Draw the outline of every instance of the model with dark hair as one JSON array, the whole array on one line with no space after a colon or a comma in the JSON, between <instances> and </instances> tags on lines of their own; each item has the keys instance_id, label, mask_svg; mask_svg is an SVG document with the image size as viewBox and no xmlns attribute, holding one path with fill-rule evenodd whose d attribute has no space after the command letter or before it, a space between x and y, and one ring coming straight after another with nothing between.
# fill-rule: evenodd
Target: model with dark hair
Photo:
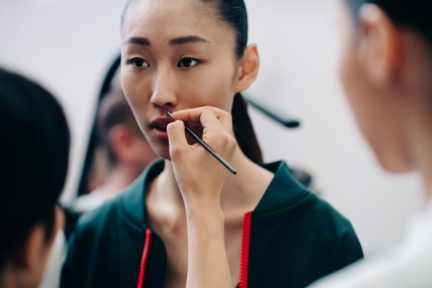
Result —
<instances>
[{"instance_id":1,"label":"model with dark hair","mask_svg":"<svg viewBox=\"0 0 432 288\"><path fill-rule=\"evenodd\" d=\"M363 257L360 244L350 223L327 203L319 198L293 179L284 161L262 165L262 156L241 93L255 81L259 68L259 56L256 44L248 44L248 22L244 0L136 0L128 2L122 20L122 53L121 76L122 88L141 129L153 148L163 159L150 167L122 194L81 219L70 241L70 249L62 272L62 287L69 287L235 287L240 283L240 287L302 287ZM185 136L184 121L239 172L233 176L203 148ZM176 122L167 115L167 111L173 111ZM228 278L219 277L220 272L227 272Z\"/></svg>"},{"instance_id":2,"label":"model with dark hair","mask_svg":"<svg viewBox=\"0 0 432 288\"><path fill-rule=\"evenodd\" d=\"M340 21L342 45L340 60L340 75L347 96L362 134L369 143L382 167L391 172L400 173L419 171L423 177L425 206L422 212L410 222L406 239L399 245L380 255L374 256L316 284L316 288L389 287L395 288L402 287L432 287L432 141L432 18L430 14L430 0L345 0L341 6Z\"/></svg>"},{"instance_id":3,"label":"model with dark hair","mask_svg":"<svg viewBox=\"0 0 432 288\"><path fill-rule=\"evenodd\" d=\"M64 223L62 211L56 204L63 188L67 174L69 145L70 140L67 122L60 106L52 95L35 83L19 75L0 69L0 123L1 127L0 154L0 229L1 233L0 242L0 287L37 287L41 279L47 259L57 233Z\"/></svg>"}]
</instances>

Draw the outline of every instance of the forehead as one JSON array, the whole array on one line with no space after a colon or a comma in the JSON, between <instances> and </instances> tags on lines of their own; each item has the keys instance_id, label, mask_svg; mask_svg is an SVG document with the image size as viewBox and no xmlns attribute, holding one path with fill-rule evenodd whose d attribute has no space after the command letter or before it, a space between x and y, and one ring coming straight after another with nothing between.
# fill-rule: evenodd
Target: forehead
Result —
<instances>
[{"instance_id":1,"label":"forehead","mask_svg":"<svg viewBox=\"0 0 432 288\"><path fill-rule=\"evenodd\" d=\"M229 37L234 39L234 33L227 24L218 19L216 11L212 6L204 4L197 0L141 0L132 4L127 11L123 25L122 34L122 38L138 36L153 38L173 38L181 36L196 35L208 40L210 39L217 40Z\"/></svg>"}]
</instances>

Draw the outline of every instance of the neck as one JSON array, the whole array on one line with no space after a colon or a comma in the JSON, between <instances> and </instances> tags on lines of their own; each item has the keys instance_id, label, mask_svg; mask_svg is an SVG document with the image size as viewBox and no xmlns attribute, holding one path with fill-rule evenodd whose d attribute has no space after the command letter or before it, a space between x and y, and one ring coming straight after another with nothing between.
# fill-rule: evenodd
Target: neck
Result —
<instances>
[{"instance_id":1,"label":"neck","mask_svg":"<svg viewBox=\"0 0 432 288\"><path fill-rule=\"evenodd\" d=\"M226 177L221 195L221 204L223 212L235 211L233 210L246 212L253 210L261 198L273 178L273 174L250 161L241 151L239 147L233 157L230 163L237 171L237 175L233 175L228 172ZM180 190L176 181L171 161L165 159L165 166L164 170L155 181L156 189L159 193L165 193L164 197L168 197L172 200L178 202L178 205L184 205Z\"/></svg>"}]
</instances>

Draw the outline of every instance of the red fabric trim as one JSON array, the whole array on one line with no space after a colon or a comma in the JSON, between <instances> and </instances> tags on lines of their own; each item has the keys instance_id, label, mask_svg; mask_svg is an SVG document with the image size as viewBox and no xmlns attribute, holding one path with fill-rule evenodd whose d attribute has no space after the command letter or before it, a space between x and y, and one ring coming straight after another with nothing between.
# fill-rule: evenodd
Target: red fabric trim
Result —
<instances>
[{"instance_id":1,"label":"red fabric trim","mask_svg":"<svg viewBox=\"0 0 432 288\"><path fill-rule=\"evenodd\" d=\"M144 284L145 276L145 270L151 243L151 237L152 233L150 229L146 229L146 234L144 247L141 260L139 273L138 277L137 288L143 288Z\"/></svg>"},{"instance_id":2,"label":"red fabric trim","mask_svg":"<svg viewBox=\"0 0 432 288\"><path fill-rule=\"evenodd\" d=\"M252 212L247 212L244 216L243 225L242 238L241 257L239 281L239 287L242 288L247 288L248 286L248 270L249 254L250 240L251 220Z\"/></svg>"}]
</instances>

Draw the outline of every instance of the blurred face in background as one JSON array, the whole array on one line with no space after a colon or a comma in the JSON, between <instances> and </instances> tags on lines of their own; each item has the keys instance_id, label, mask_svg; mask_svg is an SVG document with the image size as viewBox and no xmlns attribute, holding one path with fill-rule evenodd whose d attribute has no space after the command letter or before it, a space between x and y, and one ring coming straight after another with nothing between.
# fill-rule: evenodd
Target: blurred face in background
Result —
<instances>
[{"instance_id":1,"label":"blurred face in background","mask_svg":"<svg viewBox=\"0 0 432 288\"><path fill-rule=\"evenodd\" d=\"M231 110L233 98L238 89L236 83L239 71L238 64L235 53L235 35L232 29L225 23L218 19L216 12L211 7L194 0L141 0L132 5L126 13L122 29L122 50L121 81L126 98L130 104L141 129L151 145L160 156L169 160L168 138L165 127L172 121L167 114L167 110L174 111L209 105L228 111Z\"/></svg>"}]
</instances>

